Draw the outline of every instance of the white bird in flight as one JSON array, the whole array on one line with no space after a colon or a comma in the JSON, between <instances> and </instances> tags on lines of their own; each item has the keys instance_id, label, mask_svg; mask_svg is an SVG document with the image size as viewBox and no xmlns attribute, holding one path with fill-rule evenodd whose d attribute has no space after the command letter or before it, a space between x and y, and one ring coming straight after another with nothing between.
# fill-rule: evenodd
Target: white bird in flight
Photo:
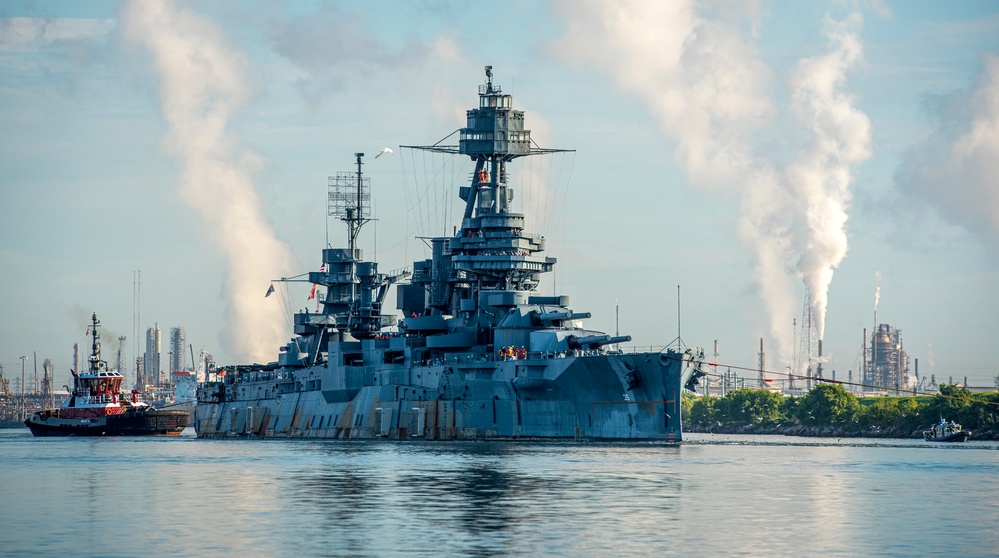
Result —
<instances>
[{"instance_id":1,"label":"white bird in flight","mask_svg":"<svg viewBox=\"0 0 999 558\"><path fill-rule=\"evenodd\" d=\"M386 147L384 148L383 148L377 153L375 157L376 159L382 155L386 153L393 154L394 152L393 150L387 147Z\"/></svg>"}]
</instances>

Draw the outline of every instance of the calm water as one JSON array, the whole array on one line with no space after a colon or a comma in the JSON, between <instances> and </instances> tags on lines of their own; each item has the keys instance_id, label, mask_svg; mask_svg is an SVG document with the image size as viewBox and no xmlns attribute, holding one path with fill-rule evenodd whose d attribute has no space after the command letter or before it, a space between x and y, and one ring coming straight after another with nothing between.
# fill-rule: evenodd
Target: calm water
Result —
<instances>
[{"instance_id":1,"label":"calm water","mask_svg":"<svg viewBox=\"0 0 999 558\"><path fill-rule=\"evenodd\" d=\"M853 440L689 434L681 448L646 444L432 443L300 441L198 441L189 428L180 438L35 439L25 430L0 430L0 554L12 556L360 556L629 555L864 556L993 556L999 553L999 443L975 442L959 446L928 445L917 441Z\"/></svg>"}]
</instances>

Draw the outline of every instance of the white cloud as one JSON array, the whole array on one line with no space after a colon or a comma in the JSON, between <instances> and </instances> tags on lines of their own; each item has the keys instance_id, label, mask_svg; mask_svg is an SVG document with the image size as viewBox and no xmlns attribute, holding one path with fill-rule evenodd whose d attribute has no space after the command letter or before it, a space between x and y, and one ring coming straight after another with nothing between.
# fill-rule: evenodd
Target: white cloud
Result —
<instances>
[{"instance_id":1,"label":"white cloud","mask_svg":"<svg viewBox=\"0 0 999 558\"><path fill-rule=\"evenodd\" d=\"M349 83L376 73L415 65L426 59L431 49L442 45L429 45L412 40L395 50L381 40L355 15L331 5L321 7L310 13L269 22L269 40L274 51L305 72L297 82L301 93L308 102L318 104L345 88Z\"/></svg>"},{"instance_id":2,"label":"white cloud","mask_svg":"<svg viewBox=\"0 0 999 558\"><path fill-rule=\"evenodd\" d=\"M941 99L933 111L938 123L932 134L909 150L895 175L898 189L935 209L941 217L979 235L989 246L995 246L999 237L999 136L999 55L985 54L974 83L969 89L956 92Z\"/></svg>"},{"instance_id":3,"label":"white cloud","mask_svg":"<svg viewBox=\"0 0 999 558\"><path fill-rule=\"evenodd\" d=\"M103 37L112 32L117 26L116 20L110 19L60 18L51 19L39 18L13 17L11 18L0 18L0 52L30 52L55 43L85 39L93 39Z\"/></svg>"}]
</instances>

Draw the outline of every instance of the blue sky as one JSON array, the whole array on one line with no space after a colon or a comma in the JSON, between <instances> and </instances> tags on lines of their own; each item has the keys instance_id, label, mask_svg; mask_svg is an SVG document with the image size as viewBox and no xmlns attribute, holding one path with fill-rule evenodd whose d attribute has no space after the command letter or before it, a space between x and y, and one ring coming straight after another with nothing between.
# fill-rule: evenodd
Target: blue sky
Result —
<instances>
[{"instance_id":1,"label":"blue sky","mask_svg":"<svg viewBox=\"0 0 999 558\"><path fill-rule=\"evenodd\" d=\"M73 342L85 343L86 320L96 310L106 330L105 353L124 335L128 362L134 359L134 270L141 270L140 328L184 326L196 352L204 347L223 363L270 359L287 330L287 314L307 304L308 285L294 285L279 298L262 299L269 280L318 268L328 229L324 214L327 176L352 168L352 152L366 151L378 220L363 231L361 245L387 272L426 256L419 234L445 234L453 222L416 201L448 193L422 177L423 159L397 147L433 143L461 126L487 63L521 110L539 145L577 150L546 162L524 161L515 194L560 265L540 288L570 295L573 309L592 312L591 328L615 331L615 303L620 306L620 329L640 345L662 345L676 337L678 284L683 341L709 349L719 340L722 364L755 368L760 337L766 338L768 369L785 370L794 357L806 295L825 299L823 332L827 370L858 370L863 330L878 321L901 329L905 348L924 374L989 386L999 367L989 349L999 330L999 101L999 10L993 2L798 3L510 2L500 11L479 2L145 2L8 2L0 4L0 357L7 377L17 376L20 355L52 358L60 385L67 380ZM331 221L330 243L343 244L343 225ZM387 145L397 153L374 160L372 155Z\"/></svg>"}]
</instances>

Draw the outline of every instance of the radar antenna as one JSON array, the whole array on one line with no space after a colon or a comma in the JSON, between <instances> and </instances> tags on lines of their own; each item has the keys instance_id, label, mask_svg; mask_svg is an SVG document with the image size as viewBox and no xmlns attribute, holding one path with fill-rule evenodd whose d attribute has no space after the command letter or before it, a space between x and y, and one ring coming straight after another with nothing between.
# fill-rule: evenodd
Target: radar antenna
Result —
<instances>
[{"instance_id":1,"label":"radar antenna","mask_svg":"<svg viewBox=\"0 0 999 558\"><path fill-rule=\"evenodd\" d=\"M370 179L363 177L362 172L362 158L365 153L355 153L357 172L340 172L335 176L329 177L328 188L328 216L338 217L348 225L348 243L349 250L353 251L357 248L356 243L361 227L370 220Z\"/></svg>"}]
</instances>

